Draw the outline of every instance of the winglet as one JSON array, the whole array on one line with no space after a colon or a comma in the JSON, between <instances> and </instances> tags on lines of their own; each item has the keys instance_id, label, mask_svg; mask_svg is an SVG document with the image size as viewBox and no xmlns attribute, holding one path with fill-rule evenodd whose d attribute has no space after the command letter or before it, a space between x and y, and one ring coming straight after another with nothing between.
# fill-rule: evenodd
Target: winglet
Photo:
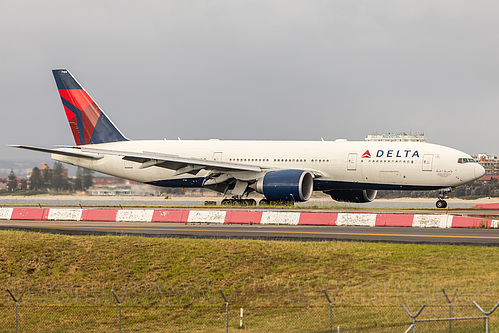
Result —
<instances>
[{"instance_id":1,"label":"winglet","mask_svg":"<svg viewBox=\"0 0 499 333\"><path fill-rule=\"evenodd\" d=\"M74 137L75 143L79 145L93 144L109 142L126 141L128 140L106 115L71 74L67 69L56 69L53 73L66 115Z\"/></svg>"}]
</instances>

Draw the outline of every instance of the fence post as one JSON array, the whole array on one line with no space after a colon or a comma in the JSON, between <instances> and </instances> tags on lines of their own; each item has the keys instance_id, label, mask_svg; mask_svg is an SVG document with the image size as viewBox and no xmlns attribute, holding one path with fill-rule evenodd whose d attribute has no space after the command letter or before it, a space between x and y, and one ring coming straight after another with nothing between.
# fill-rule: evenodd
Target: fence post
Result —
<instances>
[{"instance_id":1,"label":"fence post","mask_svg":"<svg viewBox=\"0 0 499 333\"><path fill-rule=\"evenodd\" d=\"M118 298L113 288L111 291L115 299L119 306L119 332L121 333L121 303Z\"/></svg>"},{"instance_id":2,"label":"fence post","mask_svg":"<svg viewBox=\"0 0 499 333\"><path fill-rule=\"evenodd\" d=\"M332 301L331 301L327 292L326 289L323 289L323 293L324 293L326 298L329 303L330 307L330 333L333 333L333 328L332 311Z\"/></svg>"},{"instance_id":3,"label":"fence post","mask_svg":"<svg viewBox=\"0 0 499 333\"><path fill-rule=\"evenodd\" d=\"M493 313L499 305L499 301L489 312L484 311L477 303L478 302L474 301L473 302L478 309L485 315L486 327L486 333L490 332L489 331L489 315Z\"/></svg>"},{"instance_id":4,"label":"fence post","mask_svg":"<svg viewBox=\"0 0 499 333\"><path fill-rule=\"evenodd\" d=\"M442 291L449 305L449 333L453 332L452 331L452 303L446 293L444 289L442 289ZM453 296L453 301L458 292L457 288Z\"/></svg>"},{"instance_id":5,"label":"fence post","mask_svg":"<svg viewBox=\"0 0 499 333\"><path fill-rule=\"evenodd\" d=\"M8 292L14 301L15 302L16 310L16 333L20 332L19 331L19 327L18 314L18 303L19 301L17 300L9 289L7 289Z\"/></svg>"},{"instance_id":6,"label":"fence post","mask_svg":"<svg viewBox=\"0 0 499 333\"><path fill-rule=\"evenodd\" d=\"M425 307L426 306L424 303L415 315L412 315L410 311L408 309L403 303L402 305L403 307L408 314L412 319L412 324L406 332L412 327L413 331L413 333L415 332L415 327L416 319L420 314Z\"/></svg>"},{"instance_id":7,"label":"fence post","mask_svg":"<svg viewBox=\"0 0 499 333\"><path fill-rule=\"evenodd\" d=\"M226 333L228 333L228 311L229 303L222 289L223 288L220 288L220 292L226 304Z\"/></svg>"}]
</instances>

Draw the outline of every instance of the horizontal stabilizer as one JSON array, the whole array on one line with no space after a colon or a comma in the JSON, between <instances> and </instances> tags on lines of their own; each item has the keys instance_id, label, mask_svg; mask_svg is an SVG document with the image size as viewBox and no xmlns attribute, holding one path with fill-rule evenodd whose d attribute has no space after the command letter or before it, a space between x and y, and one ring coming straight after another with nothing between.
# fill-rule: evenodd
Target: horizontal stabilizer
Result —
<instances>
[{"instance_id":1,"label":"horizontal stabilizer","mask_svg":"<svg viewBox=\"0 0 499 333\"><path fill-rule=\"evenodd\" d=\"M67 150L54 149L44 148L31 146L17 145L10 145L10 147L18 148L36 151L46 153L56 154L61 155L73 157L92 159L97 160L103 158L103 156L99 156L89 155L77 152L65 151Z\"/></svg>"}]
</instances>

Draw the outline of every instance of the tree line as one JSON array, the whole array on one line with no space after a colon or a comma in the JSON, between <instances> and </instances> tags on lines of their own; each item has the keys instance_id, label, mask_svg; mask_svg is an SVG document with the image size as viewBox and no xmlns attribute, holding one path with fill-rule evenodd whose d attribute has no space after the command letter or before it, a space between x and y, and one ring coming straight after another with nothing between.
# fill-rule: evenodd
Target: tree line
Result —
<instances>
[{"instance_id":1,"label":"tree line","mask_svg":"<svg viewBox=\"0 0 499 333\"><path fill-rule=\"evenodd\" d=\"M468 198L470 199L482 197L499 197L499 181L495 178L491 178L488 182L476 181L456 187L452 192L448 194L448 197L461 198ZM400 197L427 198L436 198L438 195L438 191L378 191L377 198L396 198Z\"/></svg>"},{"instance_id":2,"label":"tree line","mask_svg":"<svg viewBox=\"0 0 499 333\"><path fill-rule=\"evenodd\" d=\"M31 174L26 181L26 179L19 180L12 169L7 179L7 192L25 191L48 192L52 191L57 192L80 191L85 190L93 185L93 173L91 170L80 168L77 169L75 177L73 178L68 177L67 171L60 162L55 162L53 168L47 168L41 169L37 167L33 167Z\"/></svg>"},{"instance_id":3,"label":"tree line","mask_svg":"<svg viewBox=\"0 0 499 333\"><path fill-rule=\"evenodd\" d=\"M93 185L93 171L82 168L77 169L75 177L71 178L67 177L67 171L60 162L55 162L53 168L49 168L41 169L37 167L33 168L31 174L27 180L22 178L20 181L12 170L7 179L7 192L26 191L32 191L47 192L51 191L58 192L83 191L87 189ZM495 178L491 178L488 182L476 181L455 188L454 191L448 194L449 197L464 198L493 197L499 197L499 181ZM377 198L419 197L424 198L436 198L438 195L438 191L390 191L385 190L378 191ZM177 188L172 188L165 192L172 194L183 194L183 189Z\"/></svg>"}]
</instances>

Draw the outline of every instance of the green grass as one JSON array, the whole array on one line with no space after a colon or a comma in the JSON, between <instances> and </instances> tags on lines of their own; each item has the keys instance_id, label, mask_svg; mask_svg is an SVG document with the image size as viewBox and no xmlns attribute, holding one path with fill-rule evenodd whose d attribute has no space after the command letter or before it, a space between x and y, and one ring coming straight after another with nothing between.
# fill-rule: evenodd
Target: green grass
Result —
<instances>
[{"instance_id":1,"label":"green grass","mask_svg":"<svg viewBox=\"0 0 499 333\"><path fill-rule=\"evenodd\" d=\"M448 287L448 294L454 293L453 286L463 286L474 280L482 285L498 283L499 250L493 247L397 244L346 242L297 242L242 240L206 240L155 238L124 236L71 236L15 231L0 231L0 283L26 281L34 285L62 281L76 286L95 281L109 288L115 281L119 291L126 281L168 285L193 285L205 281L225 283L225 291L229 296L232 282L259 281L260 297L265 298L264 281L273 281L267 285L275 290L268 300L231 301L229 330L237 328L239 307L245 307L245 322L247 331L326 332L329 326L328 305L321 293L313 294L319 298L305 302L284 302L288 295L275 296L277 282L285 283L289 281L311 281L317 289L321 282L335 280L344 283L341 296L348 301L335 301L334 323L354 331L377 326L379 332L404 331L410 324L410 319L400 305L404 298L399 297L389 305L381 298L375 306L370 298L366 302L359 298L360 293L385 293L381 285L376 286L377 290L360 292L353 286L377 281L393 285L398 284L400 290L424 281L426 286ZM222 331L225 327L225 307L215 286L213 290L218 298L216 303L198 303L178 305L143 303L123 306L123 323L125 331L166 332L186 331L193 332ZM117 330L117 306L111 302L103 304L55 305L51 303L40 304L22 303L20 320L26 330L42 327L49 331L104 331ZM0 327L12 332L13 302L0 294ZM463 323L465 331L481 323ZM423 301L417 298L411 305L416 310ZM491 322L497 327L499 315L494 315ZM307 293L307 288L303 284L301 293ZM435 327L429 327L427 332L435 331ZM335 289L328 289L332 297ZM446 304L440 296L441 306ZM424 313L431 314L426 308Z\"/></svg>"},{"instance_id":2,"label":"green grass","mask_svg":"<svg viewBox=\"0 0 499 333\"><path fill-rule=\"evenodd\" d=\"M13 231L0 231L0 281L11 280L26 280L41 282L60 280L71 282L100 281L147 281L152 283L167 280L172 283L192 282L200 279L212 281L270 280L343 280L365 282L376 280L433 281L452 280L457 282L464 281L498 282L499 250L493 247L370 243L350 242L288 242L280 241L183 239L153 238L129 236L71 236Z\"/></svg>"}]
</instances>

